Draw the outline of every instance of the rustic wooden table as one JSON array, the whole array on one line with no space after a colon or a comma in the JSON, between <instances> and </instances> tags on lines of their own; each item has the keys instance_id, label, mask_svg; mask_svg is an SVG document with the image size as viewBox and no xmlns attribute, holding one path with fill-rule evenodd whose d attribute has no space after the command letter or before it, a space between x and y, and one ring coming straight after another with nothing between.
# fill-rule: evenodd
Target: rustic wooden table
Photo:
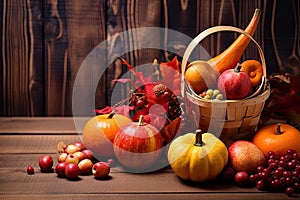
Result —
<instances>
[{"instance_id":1,"label":"rustic wooden table","mask_svg":"<svg viewBox=\"0 0 300 200\"><path fill-rule=\"evenodd\" d=\"M55 173L40 173L38 165L38 160L41 155L51 155L56 157L56 144L60 141L64 141L66 144L81 140L79 136L72 117L32 117L28 118L24 117L12 117L6 118L2 117L0 120L0 199L97 199L162 199L166 200L171 199L188 199L190 200L204 198L207 200L212 199L239 199L268 199L272 200L281 199L292 199L283 193L278 193L262 192L254 188L240 188L232 184L227 184L215 182L202 184L188 184L183 182L167 167L156 172L144 174L132 174L123 172L113 168L110 174L110 179L106 180L95 180L92 175L88 176L82 176L76 181L58 178ZM27 175L26 168L30 165L35 166L35 171L34 175ZM298 194L294 197L299 198Z\"/></svg>"}]
</instances>

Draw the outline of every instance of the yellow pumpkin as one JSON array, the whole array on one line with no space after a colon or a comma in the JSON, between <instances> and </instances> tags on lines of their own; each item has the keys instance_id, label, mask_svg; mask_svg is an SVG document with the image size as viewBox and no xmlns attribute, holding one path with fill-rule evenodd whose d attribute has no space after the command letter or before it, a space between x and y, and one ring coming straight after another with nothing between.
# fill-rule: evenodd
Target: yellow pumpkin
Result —
<instances>
[{"instance_id":1,"label":"yellow pumpkin","mask_svg":"<svg viewBox=\"0 0 300 200\"><path fill-rule=\"evenodd\" d=\"M168 154L168 160L171 167L177 176L179 176L181 179L196 182L203 182L215 179L220 173L223 169L228 163L228 151L226 145L219 139L211 133L202 133L202 131L198 129L195 133L188 133L184 135L180 136L173 140L169 147Z\"/></svg>"}]
</instances>

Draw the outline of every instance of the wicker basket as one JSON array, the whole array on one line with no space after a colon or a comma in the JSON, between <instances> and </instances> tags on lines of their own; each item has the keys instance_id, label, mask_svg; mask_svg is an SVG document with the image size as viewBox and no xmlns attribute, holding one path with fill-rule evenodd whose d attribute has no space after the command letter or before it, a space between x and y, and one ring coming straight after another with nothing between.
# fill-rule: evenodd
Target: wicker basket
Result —
<instances>
[{"instance_id":1,"label":"wicker basket","mask_svg":"<svg viewBox=\"0 0 300 200\"><path fill-rule=\"evenodd\" d=\"M184 54L182 64L182 75L181 92L182 96L186 96L190 101L199 106L199 126L203 131L210 132L221 138L226 145L230 145L233 141L240 140L251 140L256 131L260 119L260 115L264 107L265 102L270 94L270 89L266 79L266 66L263 52L259 45L249 34L238 28L230 26L215 26L200 33L188 46ZM213 33L219 32L221 31L232 31L244 34L251 39L254 43L258 50L263 68L263 76L262 81L257 90L250 96L244 99L238 100L226 100L218 101L205 99L196 94L185 80L184 75L186 68L188 59L191 53L194 49L204 38Z\"/></svg>"}]
</instances>

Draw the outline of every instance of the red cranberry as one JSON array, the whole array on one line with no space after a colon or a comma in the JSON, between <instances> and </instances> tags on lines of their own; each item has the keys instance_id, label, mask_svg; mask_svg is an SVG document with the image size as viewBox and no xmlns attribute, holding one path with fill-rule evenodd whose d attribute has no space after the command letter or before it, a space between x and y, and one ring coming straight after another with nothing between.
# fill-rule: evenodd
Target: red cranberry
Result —
<instances>
[{"instance_id":1,"label":"red cranberry","mask_svg":"<svg viewBox=\"0 0 300 200\"><path fill-rule=\"evenodd\" d=\"M27 174L31 175L34 174L34 167L30 166L28 166L27 169Z\"/></svg>"}]
</instances>

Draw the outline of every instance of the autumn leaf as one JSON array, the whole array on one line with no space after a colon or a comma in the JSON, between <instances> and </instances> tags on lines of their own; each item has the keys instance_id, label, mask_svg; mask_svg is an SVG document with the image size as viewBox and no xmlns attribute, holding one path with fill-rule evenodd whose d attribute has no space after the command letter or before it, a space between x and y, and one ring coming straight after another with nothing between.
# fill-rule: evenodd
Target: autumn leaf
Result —
<instances>
[{"instance_id":1,"label":"autumn leaf","mask_svg":"<svg viewBox=\"0 0 300 200\"><path fill-rule=\"evenodd\" d=\"M108 114L112 112L113 108L114 107L108 106L105 107L101 109L95 109L94 112L98 114Z\"/></svg>"},{"instance_id":2,"label":"autumn leaf","mask_svg":"<svg viewBox=\"0 0 300 200\"><path fill-rule=\"evenodd\" d=\"M98 114L110 114L111 112L115 112L115 113L123 115L129 117L131 117L129 113L130 113L131 110L134 110L134 108L135 107L126 105L123 105L119 106L107 106L101 109L95 109L94 112Z\"/></svg>"},{"instance_id":3,"label":"autumn leaf","mask_svg":"<svg viewBox=\"0 0 300 200\"><path fill-rule=\"evenodd\" d=\"M180 93L181 82L181 78L180 67L181 65L177 58L177 56L175 56L172 61L166 62L161 62L160 65L160 69L162 77L162 80L159 82L167 86L175 95L179 95Z\"/></svg>"},{"instance_id":4,"label":"autumn leaf","mask_svg":"<svg viewBox=\"0 0 300 200\"><path fill-rule=\"evenodd\" d=\"M143 73L141 72L137 72L133 69L135 68L129 64L124 58L119 58L122 60L123 64L125 64L132 73L136 78L136 84L138 84L142 85L146 83L151 82L152 78L151 80L151 77L145 77Z\"/></svg>"}]
</instances>

